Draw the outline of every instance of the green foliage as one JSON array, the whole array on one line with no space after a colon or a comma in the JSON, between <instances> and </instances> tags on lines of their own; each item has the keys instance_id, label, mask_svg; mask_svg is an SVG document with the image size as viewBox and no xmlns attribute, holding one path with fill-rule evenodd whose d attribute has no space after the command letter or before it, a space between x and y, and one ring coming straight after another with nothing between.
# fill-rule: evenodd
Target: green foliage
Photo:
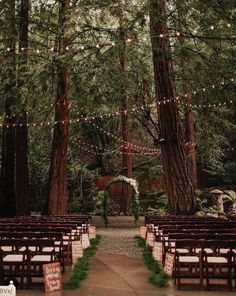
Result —
<instances>
[{"instance_id":1,"label":"green foliage","mask_svg":"<svg viewBox=\"0 0 236 296\"><path fill-rule=\"evenodd\" d=\"M205 213L218 214L219 210L219 206L217 205L217 201L213 194L209 193L211 189L207 188L203 190L199 190L199 189L195 191L195 195L197 199L197 204L198 210L205 212ZM224 210L226 214L236 205L236 193L234 190L230 190L222 189L224 193L220 195L221 198L224 206Z\"/></svg>"},{"instance_id":2,"label":"green foliage","mask_svg":"<svg viewBox=\"0 0 236 296\"><path fill-rule=\"evenodd\" d=\"M145 248L146 244L145 240L141 237L138 235L137 235L134 237L139 247L144 248Z\"/></svg>"},{"instance_id":3,"label":"green foliage","mask_svg":"<svg viewBox=\"0 0 236 296\"><path fill-rule=\"evenodd\" d=\"M70 167L69 174L68 183L70 194L69 202L68 207L70 213L76 213L81 212L79 213L95 212L96 206L98 191L94 181L97 176L97 172L89 170L86 166L84 166L74 163L72 163Z\"/></svg>"},{"instance_id":4,"label":"green foliage","mask_svg":"<svg viewBox=\"0 0 236 296\"><path fill-rule=\"evenodd\" d=\"M197 210L202 211L206 213L216 214L219 210L215 200L214 200L213 196L208 188L207 188L203 190L201 190L199 189L195 191L195 195L197 199Z\"/></svg>"},{"instance_id":5,"label":"green foliage","mask_svg":"<svg viewBox=\"0 0 236 296\"><path fill-rule=\"evenodd\" d=\"M134 172L134 174L139 183L143 182L144 178L145 180L144 186L145 185L147 185L150 181L155 179L159 176L163 175L163 169L162 165L158 164L155 163L148 159L144 160L141 160L143 161L139 162L137 167L135 167Z\"/></svg>"},{"instance_id":6,"label":"green foliage","mask_svg":"<svg viewBox=\"0 0 236 296\"><path fill-rule=\"evenodd\" d=\"M143 248L143 259L145 264L152 273L149 278L150 283L151 283L157 287L159 288L163 288L168 287L168 276L161 268L160 264L155 260L154 259L152 255L152 249L150 246L146 246L146 241L141 237L137 235L136 237L135 235L135 240L136 240L139 247Z\"/></svg>"},{"instance_id":7,"label":"green foliage","mask_svg":"<svg viewBox=\"0 0 236 296\"><path fill-rule=\"evenodd\" d=\"M168 275L166 273L162 272L161 272L157 274L152 274L149 278L149 282L153 284L155 286L159 288L164 288L168 287Z\"/></svg>"},{"instance_id":8,"label":"green foliage","mask_svg":"<svg viewBox=\"0 0 236 296\"><path fill-rule=\"evenodd\" d=\"M78 262L75 264L72 275L70 279L64 286L65 289L78 289L80 286L80 282L88 276L88 272L91 260L91 259L94 255L97 249L97 247L101 239L101 236L97 235L96 238L91 240L90 243L90 247L85 250L82 258L78 259Z\"/></svg>"},{"instance_id":9,"label":"green foliage","mask_svg":"<svg viewBox=\"0 0 236 296\"><path fill-rule=\"evenodd\" d=\"M94 198L94 214L97 215L102 215L103 210L102 207L103 207L104 193L103 191L98 191L97 197L96 195Z\"/></svg>"},{"instance_id":10,"label":"green foliage","mask_svg":"<svg viewBox=\"0 0 236 296\"><path fill-rule=\"evenodd\" d=\"M160 212L158 213L163 214L167 213L168 205L168 198L167 194L161 191L157 191L156 189L151 189L150 191L145 194L142 194L142 199L140 203L141 207L144 212Z\"/></svg>"},{"instance_id":11,"label":"green foliage","mask_svg":"<svg viewBox=\"0 0 236 296\"><path fill-rule=\"evenodd\" d=\"M222 196L223 198L227 198L233 202L236 202L236 192L232 190L224 190L224 194Z\"/></svg>"}]
</instances>

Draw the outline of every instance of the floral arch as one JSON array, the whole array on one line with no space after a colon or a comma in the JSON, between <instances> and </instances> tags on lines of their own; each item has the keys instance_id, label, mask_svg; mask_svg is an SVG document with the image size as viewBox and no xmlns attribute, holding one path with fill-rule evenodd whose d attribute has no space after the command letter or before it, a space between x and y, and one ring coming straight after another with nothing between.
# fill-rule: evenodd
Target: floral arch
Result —
<instances>
[{"instance_id":1,"label":"floral arch","mask_svg":"<svg viewBox=\"0 0 236 296\"><path fill-rule=\"evenodd\" d=\"M131 186L133 190L131 191L133 192L132 197L131 203L132 211L133 214L135 219L135 224L139 217L139 197L138 184L136 180L131 178L128 178L124 176L121 175L119 176L107 183L107 184L104 189L103 208L103 216L105 225L107 226L108 222L107 214L108 204L108 191L111 185L118 183L126 183L126 184Z\"/></svg>"}]
</instances>

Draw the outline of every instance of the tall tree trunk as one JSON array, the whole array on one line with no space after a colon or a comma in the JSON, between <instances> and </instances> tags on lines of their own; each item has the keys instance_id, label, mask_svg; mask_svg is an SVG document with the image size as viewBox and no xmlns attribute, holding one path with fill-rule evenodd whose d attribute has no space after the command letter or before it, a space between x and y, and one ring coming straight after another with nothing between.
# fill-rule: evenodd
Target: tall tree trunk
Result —
<instances>
[{"instance_id":1,"label":"tall tree trunk","mask_svg":"<svg viewBox=\"0 0 236 296\"><path fill-rule=\"evenodd\" d=\"M119 17L120 35L120 56L121 78L121 100L122 122L122 134L123 144L122 159L123 175L129 178L132 178L132 162L130 140L130 117L128 111L127 113L128 107L127 82L128 78L127 76L128 66L127 52L126 43L126 33L124 21L123 5L122 0L118 0L118 2L120 13ZM131 205L132 189L126 184L122 184L122 194L121 209L125 214L129 210Z\"/></svg>"},{"instance_id":2,"label":"tall tree trunk","mask_svg":"<svg viewBox=\"0 0 236 296\"><path fill-rule=\"evenodd\" d=\"M68 143L68 103L69 81L69 74L68 69L65 65L61 64L58 66L57 79L57 89L55 109L55 123L53 137L50 171L49 196L49 207L48 212L53 215L66 214L68 206L67 173L67 165ZM59 30L61 34L59 37L59 50L62 55L66 52L67 42L65 35L66 11L69 6L69 0L62 0L59 15Z\"/></svg>"},{"instance_id":3,"label":"tall tree trunk","mask_svg":"<svg viewBox=\"0 0 236 296\"><path fill-rule=\"evenodd\" d=\"M173 76L172 59L171 54L170 43L168 33L165 0L151 0L150 13L150 29L152 45L155 82L156 94L158 110L160 130L160 137L164 139L161 145L164 173L167 186L169 205L169 212L172 214L192 214L195 209L195 201L193 197L193 187L189 176L187 156L185 145L184 135L181 124L178 107L178 103L174 100L170 100L176 97L176 91Z\"/></svg>"},{"instance_id":4,"label":"tall tree trunk","mask_svg":"<svg viewBox=\"0 0 236 296\"><path fill-rule=\"evenodd\" d=\"M21 107L21 111L18 117L17 122L18 124L16 130L16 201L17 215L24 215L28 214L28 153L28 132L27 123L26 106L27 98L21 96L21 89L26 82L26 78L24 74L26 71L28 56L28 38L29 16L30 3L29 0L21 0L20 15L20 22L19 51L19 68L18 79L19 99L19 103Z\"/></svg>"},{"instance_id":5,"label":"tall tree trunk","mask_svg":"<svg viewBox=\"0 0 236 296\"><path fill-rule=\"evenodd\" d=\"M191 179L194 190L197 188L197 174L196 151L196 141L194 125L193 112L191 105L192 103L192 97L189 78L189 73L187 65L188 65L188 59L185 54L181 54L180 62L181 66L182 85L183 91L186 95L185 100L185 137L187 154L189 169L189 174L191 175ZM179 36L180 47L184 47L185 43L184 38L185 31L183 13L184 13L183 8L183 4L181 0L177 0L178 17L180 37Z\"/></svg>"},{"instance_id":6,"label":"tall tree trunk","mask_svg":"<svg viewBox=\"0 0 236 296\"><path fill-rule=\"evenodd\" d=\"M15 1L6 1L6 7L5 9L7 29L6 34L6 48L9 48L6 58L6 81L8 81L5 86L5 114L3 130L2 143L2 155L1 176L0 193L1 197L0 210L0 216L8 217L12 217L16 215L15 203L16 205L15 196L15 127L13 127L15 120L12 113L11 108L15 103L16 99L15 93L16 89L16 57L15 53L16 45L16 34L15 11Z\"/></svg>"}]
</instances>

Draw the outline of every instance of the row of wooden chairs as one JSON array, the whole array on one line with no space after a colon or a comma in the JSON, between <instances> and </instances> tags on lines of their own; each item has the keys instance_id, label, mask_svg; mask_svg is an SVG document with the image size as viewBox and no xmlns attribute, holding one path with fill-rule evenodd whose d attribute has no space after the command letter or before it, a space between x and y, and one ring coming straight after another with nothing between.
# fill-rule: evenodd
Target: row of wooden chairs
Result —
<instances>
[{"instance_id":1,"label":"row of wooden chairs","mask_svg":"<svg viewBox=\"0 0 236 296\"><path fill-rule=\"evenodd\" d=\"M209 290L216 288L223 287L231 291L233 284L236 285L236 266L235 262L236 252L236 241L224 240L218 239L210 240L182 239L184 240L176 240L175 245L175 252L173 252L173 245L169 251L174 254L174 278L179 290L185 287L193 287L197 286L200 290L204 289Z\"/></svg>"},{"instance_id":2,"label":"row of wooden chairs","mask_svg":"<svg viewBox=\"0 0 236 296\"><path fill-rule=\"evenodd\" d=\"M177 285L178 289L194 287L210 290L215 285L212 285L215 280L218 280L218 284L224 282L223 287L232 290L233 282L236 287L236 266L235 262L236 250L236 225L235 221L225 221L213 218L202 218L191 216L168 216L164 217L154 216L150 216L145 219L148 230L148 233L154 233L154 240L163 246L160 248L161 252L162 264L164 265L169 254L173 254L174 262L173 274L175 282ZM219 288L220 285L215 286Z\"/></svg>"},{"instance_id":3,"label":"row of wooden chairs","mask_svg":"<svg viewBox=\"0 0 236 296\"><path fill-rule=\"evenodd\" d=\"M42 266L47 263L58 262L64 267L64 258L62 242L56 245L55 240L50 239L5 239L0 241L0 276L1 282L4 282L4 279L12 276L20 278L20 283L22 288L25 287L27 288L31 285L33 277L43 277L43 271ZM26 277L26 284L24 284L24 280Z\"/></svg>"},{"instance_id":4,"label":"row of wooden chairs","mask_svg":"<svg viewBox=\"0 0 236 296\"><path fill-rule=\"evenodd\" d=\"M43 276L43 264L56 262L60 263L62 271L66 270L64 265L72 263L72 245L73 241L80 241L83 234L88 234L89 226L91 222L90 216L70 216L46 217L19 217L12 219L0 219L0 280L2 284L7 277L16 277L20 279L21 288L28 288L34 283L33 279L36 277L38 278Z\"/></svg>"}]
</instances>

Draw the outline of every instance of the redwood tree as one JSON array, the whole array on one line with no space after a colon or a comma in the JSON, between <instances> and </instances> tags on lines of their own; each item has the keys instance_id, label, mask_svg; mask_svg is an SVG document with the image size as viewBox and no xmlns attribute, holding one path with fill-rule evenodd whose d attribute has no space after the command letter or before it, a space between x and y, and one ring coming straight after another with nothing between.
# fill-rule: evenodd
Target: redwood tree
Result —
<instances>
[{"instance_id":1,"label":"redwood tree","mask_svg":"<svg viewBox=\"0 0 236 296\"><path fill-rule=\"evenodd\" d=\"M28 185L29 181L28 172L28 138L27 117L26 108L27 98L22 94L25 92L21 92L27 79L25 75L28 62L28 44L29 22L29 18L30 0L22 0L20 5L19 44L19 60L18 85L19 91L18 91L20 111L17 117L16 136L16 201L17 215L26 215L28 212Z\"/></svg>"},{"instance_id":2,"label":"redwood tree","mask_svg":"<svg viewBox=\"0 0 236 296\"><path fill-rule=\"evenodd\" d=\"M196 152L196 140L194 124L192 105L192 95L190 87L191 83L189 77L188 65L190 61L189 61L187 56L181 52L180 63L181 76L182 84L182 88L185 95L186 93L185 100L185 136L187 155L188 158L189 172L191 176L191 181L195 190L197 187L197 175ZM179 38L180 46L183 47L185 46L185 41L184 36L186 32L183 15L184 13L184 8L183 1L177 0L178 19L180 36Z\"/></svg>"},{"instance_id":3,"label":"redwood tree","mask_svg":"<svg viewBox=\"0 0 236 296\"><path fill-rule=\"evenodd\" d=\"M5 44L8 49L6 53L6 57L5 62L6 64L5 73L3 73L3 78L7 81L5 85L5 113L3 129L2 144L2 156L0 193L1 195L1 216L10 217L15 216L15 127L12 126L15 122L15 118L12 113L12 107L15 103L16 99L16 57L15 53L16 45L16 33L15 10L15 1L5 1L5 8L6 30L6 39Z\"/></svg>"},{"instance_id":4,"label":"redwood tree","mask_svg":"<svg viewBox=\"0 0 236 296\"><path fill-rule=\"evenodd\" d=\"M121 100L122 122L122 137L123 141L122 160L123 175L129 178L132 178L132 160L131 155L130 134L130 119L128 111L128 101L127 88L127 84L128 76L127 78L128 63L126 43L126 39L127 39L124 19L123 6L122 0L118 0L119 10L120 47L120 56L121 78ZM126 184L122 184L122 193L121 210L125 213L130 207L131 201L132 189Z\"/></svg>"},{"instance_id":5,"label":"redwood tree","mask_svg":"<svg viewBox=\"0 0 236 296\"><path fill-rule=\"evenodd\" d=\"M153 59L155 83L156 95L158 110L160 134L161 141L160 142L161 146L164 171L168 194L169 204L169 212L172 214L193 214L195 207L195 201L193 197L193 187L188 167L187 154L185 144L184 135L179 114L178 101L173 99L176 97L176 90L173 75L172 61L170 43L168 33L166 7L165 0L151 0L150 7L150 30L153 54Z\"/></svg>"},{"instance_id":6,"label":"redwood tree","mask_svg":"<svg viewBox=\"0 0 236 296\"><path fill-rule=\"evenodd\" d=\"M67 66L65 65L63 61L58 61L57 74L57 86L55 108L55 121L53 137L50 171L49 196L49 206L48 210L49 214L55 215L66 214L67 212L68 193L67 186L67 165L68 143L68 103L69 81L69 74ZM65 35L66 17L66 13L69 6L69 0L60 0L59 23L58 21L60 34L58 40L58 46L59 52L62 56L66 53L66 49L69 44Z\"/></svg>"}]
</instances>

